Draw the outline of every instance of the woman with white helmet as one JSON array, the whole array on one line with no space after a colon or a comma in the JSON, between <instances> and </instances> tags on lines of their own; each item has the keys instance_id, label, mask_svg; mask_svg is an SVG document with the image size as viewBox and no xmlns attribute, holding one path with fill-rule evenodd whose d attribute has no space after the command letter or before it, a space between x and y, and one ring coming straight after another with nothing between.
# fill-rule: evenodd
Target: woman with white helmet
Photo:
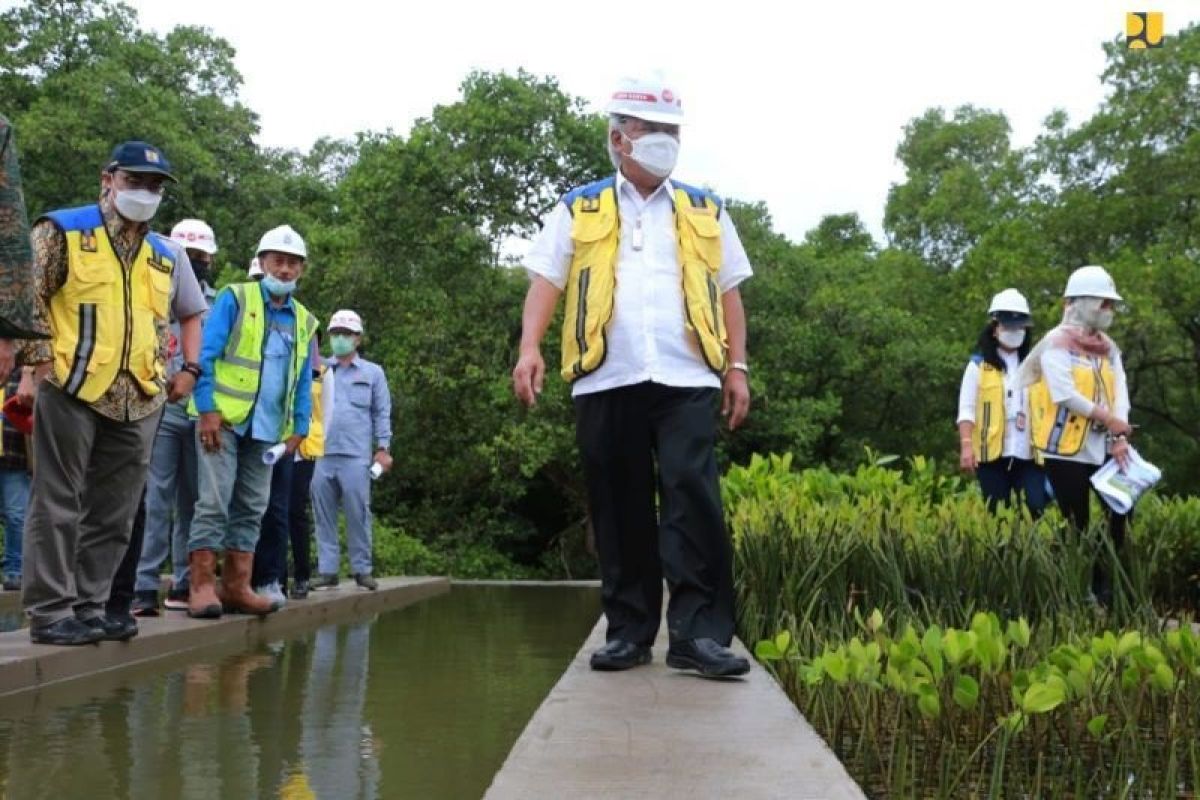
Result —
<instances>
[{"instance_id":1,"label":"woman with white helmet","mask_svg":"<svg viewBox=\"0 0 1200 800\"><path fill-rule=\"evenodd\" d=\"M1029 432L1028 391L1021 385L1018 374L1022 362L1031 349L1029 330L1032 324L1028 301L1017 289L1008 288L995 295L988 310L989 321L980 334L975 351L965 369L960 390L958 420L960 439L960 466L964 472L975 474L990 509L994 511L998 504L1011 502L1014 495L1021 495L1033 516L1040 516L1046 503L1045 474L1032 457Z\"/></svg>"},{"instance_id":2,"label":"woman with white helmet","mask_svg":"<svg viewBox=\"0 0 1200 800\"><path fill-rule=\"evenodd\" d=\"M1022 384L1030 387L1032 444L1044 455L1046 472L1058 503L1069 523L1079 532L1088 529L1090 478L1111 455L1123 469L1127 466L1130 404L1120 351L1106 332L1113 322L1116 304L1122 300L1109 273L1100 266L1083 266L1072 273L1065 288L1063 322L1047 334L1032 351L1022 372ZM1112 580L1099 559L1093 570L1092 589L1097 600L1106 606L1112 602ZM1126 515L1116 514L1102 502L1113 544L1119 552L1125 539Z\"/></svg>"}]
</instances>

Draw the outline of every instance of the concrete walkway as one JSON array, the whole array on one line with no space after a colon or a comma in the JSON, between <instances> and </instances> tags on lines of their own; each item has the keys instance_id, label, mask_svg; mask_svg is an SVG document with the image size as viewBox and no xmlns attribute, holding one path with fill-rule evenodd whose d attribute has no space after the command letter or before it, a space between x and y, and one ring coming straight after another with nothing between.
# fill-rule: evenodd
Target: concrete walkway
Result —
<instances>
[{"instance_id":1,"label":"concrete walkway","mask_svg":"<svg viewBox=\"0 0 1200 800\"><path fill-rule=\"evenodd\" d=\"M756 663L745 680L711 681L665 667L666 633L660 633L651 665L620 673L596 673L587 666L590 653L605 643L603 618L523 732L485 796L487 800L682 798L785 798L789 800L863 798L863 793L766 671ZM748 656L739 642L734 649Z\"/></svg>"},{"instance_id":2,"label":"concrete walkway","mask_svg":"<svg viewBox=\"0 0 1200 800\"><path fill-rule=\"evenodd\" d=\"M347 620L401 607L450 590L447 578L403 577L380 579L378 591L365 591L346 581L337 589L314 592L304 601L289 601L283 610L262 618L229 614L218 620L195 620L178 611L164 611L161 617L139 619L140 634L128 642L104 642L89 646L67 647L31 644L27 628L0 634L0 698L9 703L10 696L87 676L89 684L98 674L202 648L207 651L232 647L240 650L262 641L292 634L298 630Z\"/></svg>"}]
</instances>

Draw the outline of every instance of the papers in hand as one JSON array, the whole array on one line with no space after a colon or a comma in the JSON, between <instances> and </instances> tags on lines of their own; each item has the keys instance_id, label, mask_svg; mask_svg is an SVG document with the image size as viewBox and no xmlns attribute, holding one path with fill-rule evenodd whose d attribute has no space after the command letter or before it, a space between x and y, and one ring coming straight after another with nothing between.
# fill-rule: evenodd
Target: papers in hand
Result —
<instances>
[{"instance_id":1,"label":"papers in hand","mask_svg":"<svg viewBox=\"0 0 1200 800\"><path fill-rule=\"evenodd\" d=\"M284 453L286 449L286 443L279 443L263 453L262 459L264 464L269 465L274 465Z\"/></svg>"},{"instance_id":2,"label":"papers in hand","mask_svg":"<svg viewBox=\"0 0 1200 800\"><path fill-rule=\"evenodd\" d=\"M1120 514L1127 514L1141 496L1161 479L1161 470L1140 457L1133 447L1128 448L1128 469L1121 473L1117 460L1110 458L1091 478L1091 483L1102 498L1113 510Z\"/></svg>"}]
</instances>

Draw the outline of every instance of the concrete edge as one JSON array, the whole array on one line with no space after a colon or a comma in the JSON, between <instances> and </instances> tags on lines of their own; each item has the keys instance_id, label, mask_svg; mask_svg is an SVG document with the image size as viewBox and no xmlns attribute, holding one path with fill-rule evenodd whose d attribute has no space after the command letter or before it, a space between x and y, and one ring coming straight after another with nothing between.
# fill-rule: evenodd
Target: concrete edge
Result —
<instances>
[{"instance_id":1,"label":"concrete edge","mask_svg":"<svg viewBox=\"0 0 1200 800\"><path fill-rule=\"evenodd\" d=\"M192 620L181 612L167 612L164 616L139 620L140 634L129 642L103 642L94 646L64 647L31 644L27 628L0 634L0 717L10 713L15 698L27 698L17 705L28 705L28 697L47 687L88 678L88 690L95 690L95 681L133 666L202 649L226 648L235 651L272 639L290 636L300 631L402 607L450 591L450 581L443 577L380 578L378 591L370 592L351 587L311 593L308 600L289 602L285 609L263 618L227 614L218 620Z\"/></svg>"},{"instance_id":2,"label":"concrete edge","mask_svg":"<svg viewBox=\"0 0 1200 800\"><path fill-rule=\"evenodd\" d=\"M665 621L655 642L653 663L626 673L599 673L589 670L590 652L604 643L606 623L603 615L520 734L485 793L484 800L534 800L538 798L620 798L711 796L838 800L862 800L866 795L774 678L736 638L731 649L751 660L751 674L734 681L709 682L668 668L663 664L667 642ZM711 727L713 715L722 716L721 691L734 691L725 701L721 744L713 749ZM731 759L755 766L747 772L727 770ZM724 764L695 761L692 746ZM668 728L653 729L646 720L663 714ZM671 773L682 770L688 779L674 782ZM650 758L631 756L639 749L652 754ZM614 685L623 682L620 695L613 695Z\"/></svg>"}]
</instances>

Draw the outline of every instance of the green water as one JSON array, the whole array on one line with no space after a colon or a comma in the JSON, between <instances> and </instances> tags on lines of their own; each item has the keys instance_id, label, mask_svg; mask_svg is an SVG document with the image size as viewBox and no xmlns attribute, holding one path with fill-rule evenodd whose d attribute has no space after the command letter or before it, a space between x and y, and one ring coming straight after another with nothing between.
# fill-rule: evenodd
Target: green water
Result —
<instances>
[{"instance_id":1,"label":"green water","mask_svg":"<svg viewBox=\"0 0 1200 800\"><path fill-rule=\"evenodd\" d=\"M572 587L457 586L445 595L355 624L333 626L245 653L204 661L200 656L178 669L147 668L95 696L80 698L80 687L43 691L34 704L0 701L0 795L9 800L95 798L258 798L364 800L375 798L480 798L528 719L570 661L599 614L598 590Z\"/></svg>"}]
</instances>

